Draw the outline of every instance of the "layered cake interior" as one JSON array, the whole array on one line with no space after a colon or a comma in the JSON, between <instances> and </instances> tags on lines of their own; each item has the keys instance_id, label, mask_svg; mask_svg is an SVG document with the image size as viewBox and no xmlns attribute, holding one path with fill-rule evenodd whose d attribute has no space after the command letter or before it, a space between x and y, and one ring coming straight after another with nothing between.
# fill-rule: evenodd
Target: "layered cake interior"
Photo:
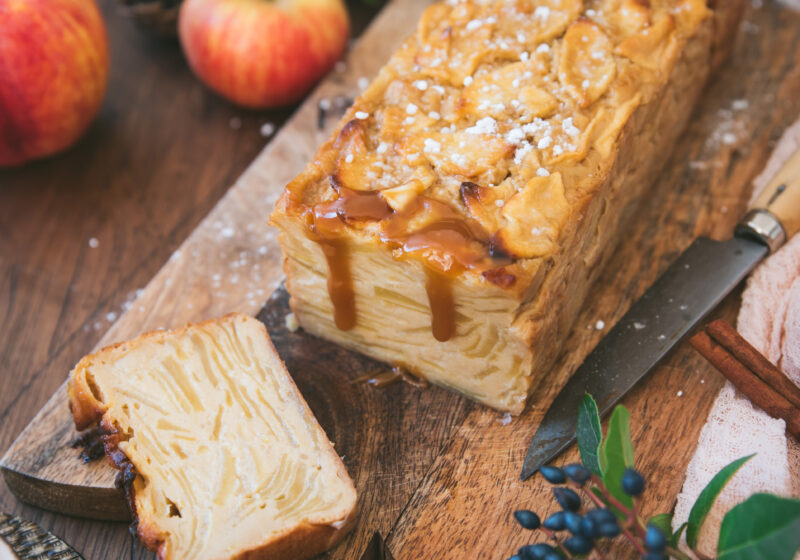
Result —
<instances>
[{"instance_id":1,"label":"layered cake interior","mask_svg":"<svg viewBox=\"0 0 800 560\"><path fill-rule=\"evenodd\" d=\"M355 513L356 493L345 468L272 347L262 323L245 315L233 315L174 331L155 332L87 356L74 368L69 381L70 404L79 430L99 422L107 455L122 472L140 538L163 559L305 558L326 550L349 529Z\"/></svg>"}]
</instances>

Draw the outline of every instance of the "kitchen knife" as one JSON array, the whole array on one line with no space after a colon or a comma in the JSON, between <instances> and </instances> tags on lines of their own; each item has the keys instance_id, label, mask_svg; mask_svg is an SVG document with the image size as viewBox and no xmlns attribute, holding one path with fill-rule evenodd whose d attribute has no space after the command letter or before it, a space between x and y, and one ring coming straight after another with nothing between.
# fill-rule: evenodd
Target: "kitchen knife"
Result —
<instances>
[{"instance_id":1,"label":"kitchen knife","mask_svg":"<svg viewBox=\"0 0 800 560\"><path fill-rule=\"evenodd\" d=\"M719 242L699 237L633 305L590 354L569 380L551 405L532 440L522 468L521 479L525 480L576 440L575 431L579 405L586 392L595 398L601 415L605 415L650 369L745 278L765 256L776 250L800 228L800 150L796 150L755 201L729 241Z\"/></svg>"}]
</instances>

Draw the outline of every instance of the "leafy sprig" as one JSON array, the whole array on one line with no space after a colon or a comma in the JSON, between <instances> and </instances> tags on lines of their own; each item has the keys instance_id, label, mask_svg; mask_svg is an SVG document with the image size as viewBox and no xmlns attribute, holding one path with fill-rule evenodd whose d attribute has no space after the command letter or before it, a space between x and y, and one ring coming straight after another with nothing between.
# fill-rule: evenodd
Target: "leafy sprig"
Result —
<instances>
[{"instance_id":1,"label":"leafy sprig","mask_svg":"<svg viewBox=\"0 0 800 560\"><path fill-rule=\"evenodd\" d=\"M541 529L553 544L541 543L522 547L510 560L555 560L561 558L580 558L594 554L601 559L607 558L597 544L622 535L647 560L659 560L669 557L685 560L690 558L677 548L685 530L687 544L699 560L710 560L697 550L698 534L716 499L729 480L752 456L742 457L723 468L706 486L691 509L688 521L672 533L672 514L658 514L645 521L640 517L640 497L645 488L645 478L634 468L635 456L630 434L629 413L622 405L614 408L605 439L602 433L598 408L593 398L586 394L580 406L576 433L582 462L560 468L551 466L540 468L540 474L552 484L561 485L553 489L555 499L563 509L542 521L533 511L519 510L514 515L520 525L529 530ZM758 559L791 560L800 548L800 501L767 494L756 494L729 511L723 520L718 541L718 558L726 560L754 560Z\"/></svg>"}]
</instances>

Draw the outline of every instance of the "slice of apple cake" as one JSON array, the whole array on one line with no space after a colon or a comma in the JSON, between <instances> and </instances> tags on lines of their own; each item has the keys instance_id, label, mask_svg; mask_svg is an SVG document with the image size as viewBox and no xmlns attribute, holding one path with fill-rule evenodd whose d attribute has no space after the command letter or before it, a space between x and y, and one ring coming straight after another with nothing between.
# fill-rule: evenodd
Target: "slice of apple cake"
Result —
<instances>
[{"instance_id":1,"label":"slice of apple cake","mask_svg":"<svg viewBox=\"0 0 800 560\"><path fill-rule=\"evenodd\" d=\"M157 331L101 350L82 359L70 374L68 388L71 409L78 430L99 423L107 457L120 469L140 539L162 559L216 559L239 558L279 559L308 558L328 549L348 531L355 517L356 493L348 473L273 348L262 323L250 317L236 314L172 331Z\"/></svg>"},{"instance_id":2,"label":"slice of apple cake","mask_svg":"<svg viewBox=\"0 0 800 560\"><path fill-rule=\"evenodd\" d=\"M415 34L405 41L344 117L331 140L324 144L303 173L287 186L270 219L279 229L291 306L301 326L309 332L393 364L501 410L520 413L531 390L554 363L591 286L611 254L637 204L662 168L714 65L723 57L741 12L743 0L447 0L427 7Z\"/></svg>"}]
</instances>

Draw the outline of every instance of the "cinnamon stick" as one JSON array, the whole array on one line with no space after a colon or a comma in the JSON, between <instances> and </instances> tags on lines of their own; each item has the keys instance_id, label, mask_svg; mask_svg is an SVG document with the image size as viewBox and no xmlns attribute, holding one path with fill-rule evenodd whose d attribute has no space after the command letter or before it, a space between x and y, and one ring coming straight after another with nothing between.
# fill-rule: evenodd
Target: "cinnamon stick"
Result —
<instances>
[{"instance_id":1,"label":"cinnamon stick","mask_svg":"<svg viewBox=\"0 0 800 560\"><path fill-rule=\"evenodd\" d=\"M760 378L783 396L796 407L800 409L800 388L745 339L726 321L719 319L707 325L706 330L712 338L731 352L735 357Z\"/></svg>"},{"instance_id":2,"label":"cinnamon stick","mask_svg":"<svg viewBox=\"0 0 800 560\"><path fill-rule=\"evenodd\" d=\"M786 420L787 431L796 438L800 438L800 410L746 367L731 353L709 336L704 330L690 338L691 345L724 375L734 386L748 397L755 404L772 416Z\"/></svg>"}]
</instances>

